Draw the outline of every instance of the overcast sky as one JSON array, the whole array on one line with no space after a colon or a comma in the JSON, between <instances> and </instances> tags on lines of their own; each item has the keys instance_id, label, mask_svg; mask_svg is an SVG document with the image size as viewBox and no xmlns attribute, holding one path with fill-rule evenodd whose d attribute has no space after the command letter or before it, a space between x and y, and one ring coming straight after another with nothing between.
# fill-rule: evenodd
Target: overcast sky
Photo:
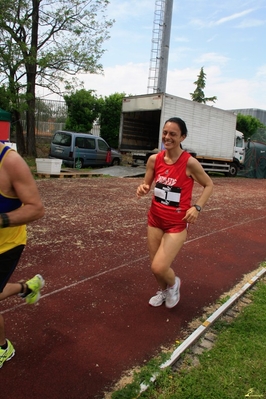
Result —
<instances>
[{"instance_id":1,"label":"overcast sky","mask_svg":"<svg viewBox=\"0 0 266 399\"><path fill-rule=\"evenodd\" d=\"M245 108L253 108L266 109L266 0L174 0L166 92L184 98L191 99L190 94L197 87L193 84L196 80L202 66L206 75L206 85L204 92L206 97L217 96L216 107L224 109ZM114 18L116 22L110 31L111 38L103 44L106 51L101 60L104 70L104 76L90 75L83 75L84 87L88 90L95 89L98 96L107 96L116 92L120 93L124 92L128 95L146 94L147 90L150 64L155 4L155 0L111 0L108 9L108 18Z\"/></svg>"}]
</instances>

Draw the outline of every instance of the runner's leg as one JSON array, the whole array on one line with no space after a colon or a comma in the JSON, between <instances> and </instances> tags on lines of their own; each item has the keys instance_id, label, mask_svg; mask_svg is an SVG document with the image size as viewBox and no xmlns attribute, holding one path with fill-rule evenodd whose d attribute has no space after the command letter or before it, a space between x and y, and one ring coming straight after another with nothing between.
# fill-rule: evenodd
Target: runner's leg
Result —
<instances>
[{"instance_id":1,"label":"runner's leg","mask_svg":"<svg viewBox=\"0 0 266 399\"><path fill-rule=\"evenodd\" d=\"M150 254L151 264L151 269L158 283L162 290L164 290L169 286L175 285L175 274L171 266L172 263L185 242L187 235L187 231L185 228L183 231L176 233L164 233L160 229L148 226L148 246Z\"/></svg>"}]
</instances>

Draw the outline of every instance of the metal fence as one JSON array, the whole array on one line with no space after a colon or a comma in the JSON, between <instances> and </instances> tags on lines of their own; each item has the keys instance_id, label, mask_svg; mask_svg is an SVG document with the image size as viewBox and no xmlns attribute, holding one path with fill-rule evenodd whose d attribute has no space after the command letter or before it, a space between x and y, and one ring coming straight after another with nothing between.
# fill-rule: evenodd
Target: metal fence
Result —
<instances>
[{"instance_id":1,"label":"metal fence","mask_svg":"<svg viewBox=\"0 0 266 399\"><path fill-rule=\"evenodd\" d=\"M61 122L56 122L50 121L44 122L46 121L37 121L35 130L35 134L36 136L49 137L53 136L54 132L58 130L64 130L65 128L65 123Z\"/></svg>"},{"instance_id":2,"label":"metal fence","mask_svg":"<svg viewBox=\"0 0 266 399\"><path fill-rule=\"evenodd\" d=\"M67 116L67 107L64 101L36 99L36 123L35 134L37 139L39 137L48 138L52 137L54 133L58 130L64 130ZM100 136L100 126L97 124L93 126L93 127L90 133L97 136ZM26 131L26 122L23 118L22 123L24 131Z\"/></svg>"}]
</instances>

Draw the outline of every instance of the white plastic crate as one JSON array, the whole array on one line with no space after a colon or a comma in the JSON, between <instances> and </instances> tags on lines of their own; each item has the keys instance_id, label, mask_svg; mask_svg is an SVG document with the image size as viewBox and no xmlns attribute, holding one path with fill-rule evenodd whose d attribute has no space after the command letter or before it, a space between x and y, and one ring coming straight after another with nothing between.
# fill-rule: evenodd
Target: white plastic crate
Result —
<instances>
[{"instance_id":1,"label":"white plastic crate","mask_svg":"<svg viewBox=\"0 0 266 399\"><path fill-rule=\"evenodd\" d=\"M38 158L37 157L36 162L37 173L56 174L60 174L62 162L62 160L56 159L52 159Z\"/></svg>"}]
</instances>

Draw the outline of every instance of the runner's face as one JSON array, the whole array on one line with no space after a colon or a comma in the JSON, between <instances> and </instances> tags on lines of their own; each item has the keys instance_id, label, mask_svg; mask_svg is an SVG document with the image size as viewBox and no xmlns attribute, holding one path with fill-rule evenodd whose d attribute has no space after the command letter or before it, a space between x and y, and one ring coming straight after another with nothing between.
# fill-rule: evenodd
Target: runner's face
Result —
<instances>
[{"instance_id":1,"label":"runner's face","mask_svg":"<svg viewBox=\"0 0 266 399\"><path fill-rule=\"evenodd\" d=\"M181 131L179 127L179 125L174 122L167 122L164 126L162 134L162 141L166 149L171 149L177 147L179 147L181 142L183 141L185 137L181 135Z\"/></svg>"}]
</instances>

